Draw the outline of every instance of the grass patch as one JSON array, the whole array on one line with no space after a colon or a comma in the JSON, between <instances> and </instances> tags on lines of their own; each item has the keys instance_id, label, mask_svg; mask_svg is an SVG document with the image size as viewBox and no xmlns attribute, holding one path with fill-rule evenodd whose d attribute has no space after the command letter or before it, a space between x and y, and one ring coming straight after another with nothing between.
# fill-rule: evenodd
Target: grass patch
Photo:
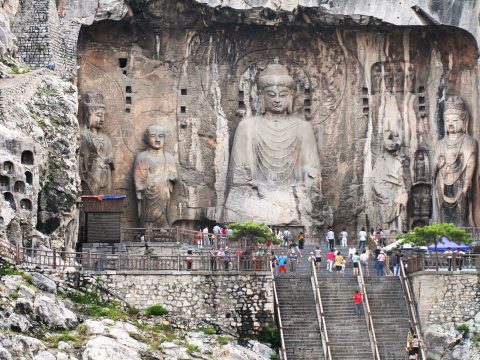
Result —
<instances>
[{"instance_id":1,"label":"grass patch","mask_svg":"<svg viewBox=\"0 0 480 360\"><path fill-rule=\"evenodd\" d=\"M186 345L186 350L189 355L192 355L194 353L198 353L200 352L200 348L197 345L189 343L189 344Z\"/></svg>"},{"instance_id":2,"label":"grass patch","mask_svg":"<svg viewBox=\"0 0 480 360\"><path fill-rule=\"evenodd\" d=\"M88 327L84 324L80 324L77 328L78 333L83 336L86 336L87 335L89 331L88 332Z\"/></svg>"},{"instance_id":3,"label":"grass patch","mask_svg":"<svg viewBox=\"0 0 480 360\"><path fill-rule=\"evenodd\" d=\"M280 360L280 357L278 353L274 352L273 351L270 355L270 360Z\"/></svg>"},{"instance_id":4,"label":"grass patch","mask_svg":"<svg viewBox=\"0 0 480 360\"><path fill-rule=\"evenodd\" d=\"M44 338L43 340L48 343L51 347L58 347L59 342L72 342L76 345L80 345L85 341L85 337L75 335L67 331L64 332L59 334L52 335Z\"/></svg>"},{"instance_id":5,"label":"grass patch","mask_svg":"<svg viewBox=\"0 0 480 360\"><path fill-rule=\"evenodd\" d=\"M463 323L459 325L458 325L456 329L458 330L456 331L464 332L462 333L468 334L469 330L469 328L467 324Z\"/></svg>"},{"instance_id":6,"label":"grass patch","mask_svg":"<svg viewBox=\"0 0 480 360\"><path fill-rule=\"evenodd\" d=\"M145 309L145 314L148 316L159 316L164 315L168 313L168 310L164 307L162 305L156 304L158 305L153 305Z\"/></svg>"},{"instance_id":7,"label":"grass patch","mask_svg":"<svg viewBox=\"0 0 480 360\"><path fill-rule=\"evenodd\" d=\"M224 346L222 345L226 345L230 343L230 341L228 337L224 336L218 336L217 338L217 342L218 344Z\"/></svg>"},{"instance_id":8,"label":"grass patch","mask_svg":"<svg viewBox=\"0 0 480 360\"><path fill-rule=\"evenodd\" d=\"M203 328L203 332L207 335L213 335L217 333L216 329L212 327L209 327L204 329Z\"/></svg>"},{"instance_id":9,"label":"grass patch","mask_svg":"<svg viewBox=\"0 0 480 360\"><path fill-rule=\"evenodd\" d=\"M472 341L478 349L479 346L480 348L480 333L478 332L474 332L471 336Z\"/></svg>"},{"instance_id":10,"label":"grass patch","mask_svg":"<svg viewBox=\"0 0 480 360\"><path fill-rule=\"evenodd\" d=\"M12 291L10 294L10 296L11 298L16 300L17 299L19 298L19 294L18 291Z\"/></svg>"},{"instance_id":11,"label":"grass patch","mask_svg":"<svg viewBox=\"0 0 480 360\"><path fill-rule=\"evenodd\" d=\"M115 320L126 320L133 317L129 312L125 310L123 305L118 301L108 300L104 301L98 293L92 292L86 293L77 291L75 292L66 293L66 297L72 301L83 306L82 312L86 315L95 318L106 317Z\"/></svg>"}]
</instances>

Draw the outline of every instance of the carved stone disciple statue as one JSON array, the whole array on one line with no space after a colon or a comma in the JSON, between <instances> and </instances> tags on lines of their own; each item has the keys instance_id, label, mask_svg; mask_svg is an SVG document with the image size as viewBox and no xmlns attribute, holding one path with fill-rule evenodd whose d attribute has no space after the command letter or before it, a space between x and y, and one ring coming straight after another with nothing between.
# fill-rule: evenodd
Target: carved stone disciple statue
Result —
<instances>
[{"instance_id":1,"label":"carved stone disciple statue","mask_svg":"<svg viewBox=\"0 0 480 360\"><path fill-rule=\"evenodd\" d=\"M475 226L473 221L472 208L471 186L477 158L477 141L467 134L468 124L468 113L462 99L456 95L446 98L444 116L446 136L437 143L435 150L434 173L436 193L438 220L442 222L452 222L459 226Z\"/></svg>"},{"instance_id":2,"label":"carved stone disciple statue","mask_svg":"<svg viewBox=\"0 0 480 360\"><path fill-rule=\"evenodd\" d=\"M178 178L176 164L175 160L172 154L164 151L165 140L166 132L160 125L151 125L145 130L144 139L148 149L137 155L134 166L134 179L138 204L138 213L141 226L148 227L165 227L169 225L168 218L168 207L173 187Z\"/></svg>"},{"instance_id":3,"label":"carved stone disciple statue","mask_svg":"<svg viewBox=\"0 0 480 360\"><path fill-rule=\"evenodd\" d=\"M84 97L83 106L83 114L84 124L86 128L81 131L80 154L80 175L82 183L82 189L84 194L106 194L110 191L111 181L111 171L114 170L113 153L113 147L110 138L105 134L101 130L104 123L105 115L105 107L103 95L96 92L87 92Z\"/></svg>"},{"instance_id":4,"label":"carved stone disciple statue","mask_svg":"<svg viewBox=\"0 0 480 360\"><path fill-rule=\"evenodd\" d=\"M289 75L288 70L275 59L259 76L258 80L260 111L259 115L243 119L238 126L235 134L229 167L229 190L225 207L225 220L229 221L253 219L271 224L308 222L304 216L311 211L312 188L317 194L321 192L321 176L318 152L312 125L305 120L292 115L294 79Z\"/></svg>"},{"instance_id":5,"label":"carved stone disciple statue","mask_svg":"<svg viewBox=\"0 0 480 360\"><path fill-rule=\"evenodd\" d=\"M398 134L390 130L385 130L383 136L383 151L375 163L373 170L373 178L374 204L376 211L376 216L380 227L398 232L405 230L406 226L406 209L408 201L408 193L406 189L406 181L403 163L399 155L401 140Z\"/></svg>"}]
</instances>

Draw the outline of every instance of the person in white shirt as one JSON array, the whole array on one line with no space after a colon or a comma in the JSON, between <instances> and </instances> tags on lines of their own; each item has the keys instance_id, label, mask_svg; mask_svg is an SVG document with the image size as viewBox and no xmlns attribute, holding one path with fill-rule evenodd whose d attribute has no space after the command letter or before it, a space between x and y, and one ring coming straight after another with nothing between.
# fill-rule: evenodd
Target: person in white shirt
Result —
<instances>
[{"instance_id":1,"label":"person in white shirt","mask_svg":"<svg viewBox=\"0 0 480 360\"><path fill-rule=\"evenodd\" d=\"M333 250L335 246L335 238L334 233L332 229L329 229L328 233L327 231L327 239L329 243L329 248Z\"/></svg>"},{"instance_id":2,"label":"person in white shirt","mask_svg":"<svg viewBox=\"0 0 480 360\"><path fill-rule=\"evenodd\" d=\"M368 263L368 256L365 249L362 253L360 256L360 261L362 268L363 273L367 276L369 276Z\"/></svg>"},{"instance_id":3,"label":"person in white shirt","mask_svg":"<svg viewBox=\"0 0 480 360\"><path fill-rule=\"evenodd\" d=\"M348 251L349 258L351 261L353 256L356 252L356 250L354 245L352 244Z\"/></svg>"},{"instance_id":4,"label":"person in white shirt","mask_svg":"<svg viewBox=\"0 0 480 360\"><path fill-rule=\"evenodd\" d=\"M366 248L366 244L367 234L364 227L362 227L361 231L359 233L359 250L364 249Z\"/></svg>"},{"instance_id":5,"label":"person in white shirt","mask_svg":"<svg viewBox=\"0 0 480 360\"><path fill-rule=\"evenodd\" d=\"M340 232L341 240L341 245L342 247L346 247L348 246L347 244L348 238L348 234L346 230L347 229L343 229L341 233Z\"/></svg>"},{"instance_id":6,"label":"person in white shirt","mask_svg":"<svg viewBox=\"0 0 480 360\"><path fill-rule=\"evenodd\" d=\"M318 272L320 270L321 262L321 250L319 246L317 246L315 252L315 258L316 268Z\"/></svg>"}]
</instances>

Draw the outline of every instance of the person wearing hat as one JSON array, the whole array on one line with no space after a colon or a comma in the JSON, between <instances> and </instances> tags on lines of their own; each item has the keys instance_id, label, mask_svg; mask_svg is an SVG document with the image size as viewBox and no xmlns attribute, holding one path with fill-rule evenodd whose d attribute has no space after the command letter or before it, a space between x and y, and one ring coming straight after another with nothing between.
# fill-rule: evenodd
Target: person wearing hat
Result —
<instances>
[{"instance_id":1,"label":"person wearing hat","mask_svg":"<svg viewBox=\"0 0 480 360\"><path fill-rule=\"evenodd\" d=\"M295 251L295 250L292 249L289 255L289 260L290 270L294 275L295 277L296 267L297 269L298 256Z\"/></svg>"}]
</instances>

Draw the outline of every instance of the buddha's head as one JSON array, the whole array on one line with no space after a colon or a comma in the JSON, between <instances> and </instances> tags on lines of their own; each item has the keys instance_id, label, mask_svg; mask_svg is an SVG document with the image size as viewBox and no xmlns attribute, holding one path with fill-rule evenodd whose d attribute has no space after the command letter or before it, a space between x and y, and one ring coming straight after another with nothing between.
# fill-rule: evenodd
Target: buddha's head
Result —
<instances>
[{"instance_id":1,"label":"buddha's head","mask_svg":"<svg viewBox=\"0 0 480 360\"><path fill-rule=\"evenodd\" d=\"M293 95L294 79L290 76L285 66L278 64L278 59L274 59L260 75L258 81L260 104L260 109L263 115L265 113L278 114L291 113L293 110Z\"/></svg>"},{"instance_id":2,"label":"buddha's head","mask_svg":"<svg viewBox=\"0 0 480 360\"><path fill-rule=\"evenodd\" d=\"M468 125L468 113L466 109L465 105L463 101L460 97L456 96L449 96L445 102L445 107L444 116L446 133L449 134L465 133Z\"/></svg>"},{"instance_id":3,"label":"buddha's head","mask_svg":"<svg viewBox=\"0 0 480 360\"><path fill-rule=\"evenodd\" d=\"M157 150L159 150L163 148L165 144L165 139L166 133L163 127L159 126L161 125L153 124L155 125L150 125L146 130L144 136L145 143L151 148Z\"/></svg>"},{"instance_id":4,"label":"buddha's head","mask_svg":"<svg viewBox=\"0 0 480 360\"><path fill-rule=\"evenodd\" d=\"M84 96L84 103L83 101L84 109L84 122L86 127L90 129L99 129L103 126L105 118L105 105L103 95L100 93L91 91L93 92L87 92Z\"/></svg>"},{"instance_id":5,"label":"buddha's head","mask_svg":"<svg viewBox=\"0 0 480 360\"><path fill-rule=\"evenodd\" d=\"M395 132L391 130L385 130L383 136L383 145L385 149L389 152L395 152L400 149L401 143L401 139L398 133Z\"/></svg>"}]
</instances>

